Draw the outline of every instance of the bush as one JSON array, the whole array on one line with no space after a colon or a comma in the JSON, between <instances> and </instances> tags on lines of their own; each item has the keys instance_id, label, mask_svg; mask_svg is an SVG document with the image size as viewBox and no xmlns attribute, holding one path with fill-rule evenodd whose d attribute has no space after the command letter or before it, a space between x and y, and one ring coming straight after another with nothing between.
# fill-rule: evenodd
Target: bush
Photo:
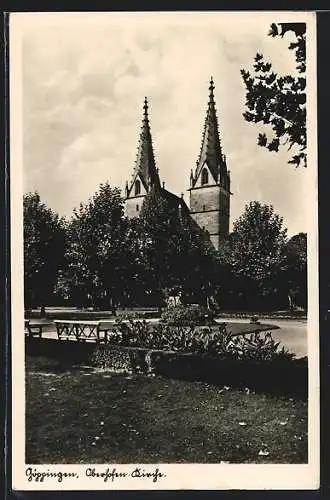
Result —
<instances>
[{"instance_id":1,"label":"bush","mask_svg":"<svg viewBox=\"0 0 330 500\"><path fill-rule=\"evenodd\" d=\"M210 310L205 307L195 304L196 305L184 306L182 305L171 307L164 311L161 317L161 322L170 325L186 326L195 325L205 325L214 324L214 313Z\"/></svg>"},{"instance_id":2,"label":"bush","mask_svg":"<svg viewBox=\"0 0 330 500\"><path fill-rule=\"evenodd\" d=\"M105 345L98 346L93 353L90 359L91 364L98 367L103 368L111 368L114 372L121 373L130 373L131 366L130 361L129 352L121 351L117 349L111 350L107 349Z\"/></svg>"},{"instance_id":3,"label":"bush","mask_svg":"<svg viewBox=\"0 0 330 500\"><path fill-rule=\"evenodd\" d=\"M283 348L279 350L279 342L275 342L269 332L263 333L259 332L245 335L233 335L227 329L226 324L219 325L216 329L209 326L201 329L194 326L176 326L168 324L151 324L144 321L135 321L125 322L117 321L109 335L109 343L113 345L120 345L128 347L138 347L153 350L165 350L196 354L206 356L216 356L225 359L243 359L264 360L291 359L295 356Z\"/></svg>"},{"instance_id":4,"label":"bush","mask_svg":"<svg viewBox=\"0 0 330 500\"><path fill-rule=\"evenodd\" d=\"M116 314L117 315L115 316L121 320L142 319L153 319L158 318L159 314L158 315L158 310L130 310L126 309L128 310L117 310Z\"/></svg>"}]
</instances>

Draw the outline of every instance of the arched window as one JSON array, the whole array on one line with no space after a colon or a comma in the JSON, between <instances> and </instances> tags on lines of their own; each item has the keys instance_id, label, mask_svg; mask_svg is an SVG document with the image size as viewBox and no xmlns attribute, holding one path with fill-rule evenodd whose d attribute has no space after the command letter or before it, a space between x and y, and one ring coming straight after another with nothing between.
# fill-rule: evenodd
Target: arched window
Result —
<instances>
[{"instance_id":1,"label":"arched window","mask_svg":"<svg viewBox=\"0 0 330 500\"><path fill-rule=\"evenodd\" d=\"M203 213L206 209L206 207L204 203L203 206Z\"/></svg>"},{"instance_id":2,"label":"arched window","mask_svg":"<svg viewBox=\"0 0 330 500\"><path fill-rule=\"evenodd\" d=\"M139 205L136 205L136 211L139 211Z\"/></svg>"},{"instance_id":3,"label":"arched window","mask_svg":"<svg viewBox=\"0 0 330 500\"><path fill-rule=\"evenodd\" d=\"M135 196L139 195L141 191L141 185L139 180L136 180L135 183Z\"/></svg>"},{"instance_id":4,"label":"arched window","mask_svg":"<svg viewBox=\"0 0 330 500\"><path fill-rule=\"evenodd\" d=\"M201 180L201 184L203 185L208 184L208 170L205 168L203 168L202 173Z\"/></svg>"}]
</instances>

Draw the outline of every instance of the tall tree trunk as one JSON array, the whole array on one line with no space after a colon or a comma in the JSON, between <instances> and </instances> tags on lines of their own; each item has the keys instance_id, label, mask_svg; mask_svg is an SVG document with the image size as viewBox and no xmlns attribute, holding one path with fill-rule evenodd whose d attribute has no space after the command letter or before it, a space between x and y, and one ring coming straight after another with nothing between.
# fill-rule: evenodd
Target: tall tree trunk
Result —
<instances>
[{"instance_id":1,"label":"tall tree trunk","mask_svg":"<svg viewBox=\"0 0 330 500\"><path fill-rule=\"evenodd\" d=\"M111 296L110 303L110 305L111 311L114 316L116 316L116 305L114 300Z\"/></svg>"},{"instance_id":2,"label":"tall tree trunk","mask_svg":"<svg viewBox=\"0 0 330 500\"><path fill-rule=\"evenodd\" d=\"M289 308L291 313L294 311L294 305L293 298L291 292L289 292L288 295Z\"/></svg>"},{"instance_id":3,"label":"tall tree trunk","mask_svg":"<svg viewBox=\"0 0 330 500\"><path fill-rule=\"evenodd\" d=\"M160 283L159 282L158 299L158 315L161 316L162 312L162 284Z\"/></svg>"}]
</instances>

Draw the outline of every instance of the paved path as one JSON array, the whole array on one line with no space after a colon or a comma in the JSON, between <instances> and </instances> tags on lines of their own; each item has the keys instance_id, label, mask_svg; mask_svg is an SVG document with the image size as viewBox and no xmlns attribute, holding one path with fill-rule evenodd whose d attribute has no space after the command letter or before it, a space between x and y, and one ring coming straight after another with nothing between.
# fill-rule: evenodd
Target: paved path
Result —
<instances>
[{"instance_id":1,"label":"paved path","mask_svg":"<svg viewBox=\"0 0 330 500\"><path fill-rule=\"evenodd\" d=\"M302 357L307 356L308 352L307 333L307 321L300 321L280 320L275 322L281 328L272 332L274 338L281 342L288 350L295 353L297 357Z\"/></svg>"},{"instance_id":2,"label":"paved path","mask_svg":"<svg viewBox=\"0 0 330 500\"><path fill-rule=\"evenodd\" d=\"M271 332L274 339L281 342L288 350L295 353L296 357L302 357L306 356L308 351L307 342L307 320L298 320L262 319L259 321L279 326L280 328ZM249 323L249 319L221 318L221 321L232 321L244 323Z\"/></svg>"}]
</instances>

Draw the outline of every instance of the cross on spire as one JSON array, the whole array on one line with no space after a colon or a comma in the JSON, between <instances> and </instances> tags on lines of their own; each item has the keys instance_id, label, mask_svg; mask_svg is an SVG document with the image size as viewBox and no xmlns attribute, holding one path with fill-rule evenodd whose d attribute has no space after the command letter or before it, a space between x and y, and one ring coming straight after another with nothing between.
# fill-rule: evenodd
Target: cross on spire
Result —
<instances>
[{"instance_id":1,"label":"cross on spire","mask_svg":"<svg viewBox=\"0 0 330 500\"><path fill-rule=\"evenodd\" d=\"M143 107L144 111L144 115L148 120L148 102L147 97L145 97L144 101L144 105Z\"/></svg>"},{"instance_id":2,"label":"cross on spire","mask_svg":"<svg viewBox=\"0 0 330 500\"><path fill-rule=\"evenodd\" d=\"M210 97L212 96L213 98L213 92L215 88L214 84L213 77L211 76L209 88L210 92Z\"/></svg>"}]
</instances>

